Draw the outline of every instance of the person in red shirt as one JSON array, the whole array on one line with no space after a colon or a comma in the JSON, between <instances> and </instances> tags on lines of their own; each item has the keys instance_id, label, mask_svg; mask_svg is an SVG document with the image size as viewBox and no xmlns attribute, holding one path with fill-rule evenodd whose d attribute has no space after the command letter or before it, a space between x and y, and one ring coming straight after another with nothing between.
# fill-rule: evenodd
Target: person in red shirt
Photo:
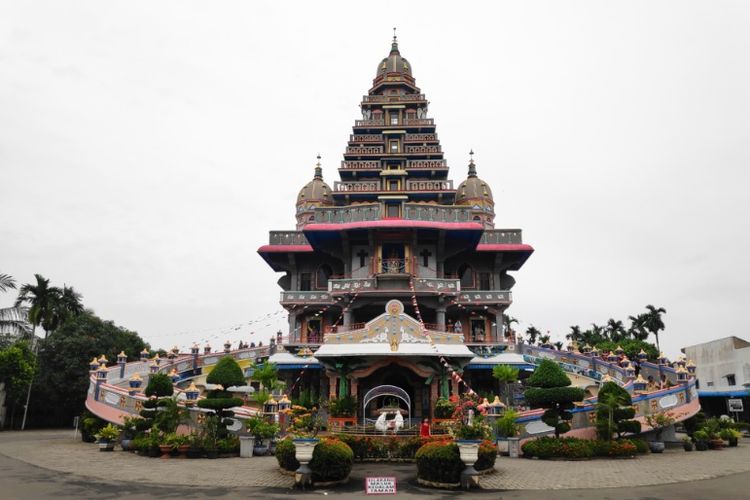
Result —
<instances>
[{"instance_id":1,"label":"person in red shirt","mask_svg":"<svg viewBox=\"0 0 750 500\"><path fill-rule=\"evenodd\" d=\"M427 418L425 418L422 423L420 427L420 436L423 437L430 437L431 434L429 422Z\"/></svg>"}]
</instances>

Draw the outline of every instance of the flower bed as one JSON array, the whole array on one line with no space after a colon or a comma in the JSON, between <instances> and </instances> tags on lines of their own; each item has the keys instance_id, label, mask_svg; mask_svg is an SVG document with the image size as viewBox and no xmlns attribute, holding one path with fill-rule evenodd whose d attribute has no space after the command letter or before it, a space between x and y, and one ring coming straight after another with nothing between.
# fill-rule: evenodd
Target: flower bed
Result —
<instances>
[{"instance_id":1,"label":"flower bed","mask_svg":"<svg viewBox=\"0 0 750 500\"><path fill-rule=\"evenodd\" d=\"M375 436L361 436L344 434L340 434L335 437L347 444L353 451L355 460L360 461L410 461L414 460L417 450L426 443L438 440L446 440L438 437L422 438L418 436L405 437Z\"/></svg>"},{"instance_id":2,"label":"flower bed","mask_svg":"<svg viewBox=\"0 0 750 500\"><path fill-rule=\"evenodd\" d=\"M525 443L521 448L525 457L545 459L557 458L574 459L586 459L596 457L632 457L639 453L647 453L648 447L640 440L634 440L624 439L612 441L594 440L588 440L576 438L564 438L542 437Z\"/></svg>"}]
</instances>

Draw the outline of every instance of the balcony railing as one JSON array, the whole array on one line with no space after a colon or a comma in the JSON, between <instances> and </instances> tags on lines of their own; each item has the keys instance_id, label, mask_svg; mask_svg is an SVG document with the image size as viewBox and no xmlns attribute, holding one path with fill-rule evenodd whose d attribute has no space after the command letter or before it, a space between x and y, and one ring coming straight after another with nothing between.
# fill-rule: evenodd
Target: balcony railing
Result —
<instances>
[{"instance_id":1,"label":"balcony railing","mask_svg":"<svg viewBox=\"0 0 750 500\"><path fill-rule=\"evenodd\" d=\"M270 245L308 245L309 243L303 233L298 231L271 231L269 241Z\"/></svg>"},{"instance_id":2,"label":"balcony railing","mask_svg":"<svg viewBox=\"0 0 750 500\"><path fill-rule=\"evenodd\" d=\"M442 159L428 160L408 160L406 167L408 169L416 168L423 169L444 169L448 168L446 160Z\"/></svg>"},{"instance_id":3,"label":"balcony railing","mask_svg":"<svg viewBox=\"0 0 750 500\"><path fill-rule=\"evenodd\" d=\"M426 205L418 204L404 204L404 218L410 220L434 221L445 222L466 222L471 220L471 209L462 207Z\"/></svg>"},{"instance_id":4,"label":"balcony railing","mask_svg":"<svg viewBox=\"0 0 750 500\"><path fill-rule=\"evenodd\" d=\"M367 205L360 205L349 207L332 207L316 208L314 217L316 223L339 223L380 220L380 204L369 204Z\"/></svg>"},{"instance_id":5,"label":"balcony railing","mask_svg":"<svg viewBox=\"0 0 750 500\"><path fill-rule=\"evenodd\" d=\"M452 180L421 180L411 179L406 181L406 189L410 191L448 191L453 190L453 185Z\"/></svg>"},{"instance_id":6,"label":"balcony railing","mask_svg":"<svg viewBox=\"0 0 750 500\"><path fill-rule=\"evenodd\" d=\"M404 137L404 142L432 142L437 141L437 134L433 133L407 133Z\"/></svg>"},{"instance_id":7,"label":"balcony railing","mask_svg":"<svg viewBox=\"0 0 750 500\"><path fill-rule=\"evenodd\" d=\"M406 272L407 263L405 259L393 258L386 258L388 259L383 259L381 264L382 274L405 274Z\"/></svg>"},{"instance_id":8,"label":"balcony railing","mask_svg":"<svg viewBox=\"0 0 750 500\"><path fill-rule=\"evenodd\" d=\"M425 94L405 94L403 95L365 95L362 102L371 103L405 102L416 102L425 100Z\"/></svg>"},{"instance_id":9,"label":"balcony railing","mask_svg":"<svg viewBox=\"0 0 750 500\"><path fill-rule=\"evenodd\" d=\"M334 191L341 192L375 192L381 190L380 182L365 181L351 182L340 182L338 181L334 183Z\"/></svg>"},{"instance_id":10,"label":"balcony railing","mask_svg":"<svg viewBox=\"0 0 750 500\"><path fill-rule=\"evenodd\" d=\"M430 292L448 294L455 294L460 292L460 280L456 279L424 278L417 278L413 280L415 292Z\"/></svg>"},{"instance_id":11,"label":"balcony railing","mask_svg":"<svg viewBox=\"0 0 750 500\"><path fill-rule=\"evenodd\" d=\"M485 230L480 241L481 244L522 244L522 230L518 229L495 229L493 230Z\"/></svg>"},{"instance_id":12,"label":"balcony railing","mask_svg":"<svg viewBox=\"0 0 750 500\"><path fill-rule=\"evenodd\" d=\"M335 302L329 292L323 291L282 291L280 302L283 304L326 305L332 304Z\"/></svg>"},{"instance_id":13,"label":"balcony railing","mask_svg":"<svg viewBox=\"0 0 750 500\"><path fill-rule=\"evenodd\" d=\"M403 124L405 125L418 126L424 125L425 126L430 126L434 125L434 120L430 118L430 119L421 118L423 119L416 118L418 119L407 119L403 120Z\"/></svg>"},{"instance_id":14,"label":"balcony railing","mask_svg":"<svg viewBox=\"0 0 750 500\"><path fill-rule=\"evenodd\" d=\"M406 145L405 148L406 153L418 153L433 154L437 154L441 153L441 147L438 145L427 145L429 146L421 145Z\"/></svg>"},{"instance_id":15,"label":"balcony railing","mask_svg":"<svg viewBox=\"0 0 750 500\"><path fill-rule=\"evenodd\" d=\"M479 290L469 292L465 291L460 293L457 298L457 302L460 304L477 304L481 305L486 304L495 304L499 303L504 304L510 304L512 301L512 294L509 290L497 291L483 291Z\"/></svg>"},{"instance_id":16,"label":"balcony railing","mask_svg":"<svg viewBox=\"0 0 750 500\"><path fill-rule=\"evenodd\" d=\"M380 126L384 126L386 122L382 119L368 119L366 120L355 120L355 127Z\"/></svg>"},{"instance_id":17,"label":"balcony railing","mask_svg":"<svg viewBox=\"0 0 750 500\"><path fill-rule=\"evenodd\" d=\"M357 161L342 161L341 166L342 169L381 169L381 164L379 160L359 160Z\"/></svg>"},{"instance_id":18,"label":"balcony railing","mask_svg":"<svg viewBox=\"0 0 750 500\"><path fill-rule=\"evenodd\" d=\"M331 279L328 281L329 287L329 292L333 295L345 293L352 293L362 291L375 290L377 287L377 282L375 278L351 278L349 279Z\"/></svg>"},{"instance_id":19,"label":"balcony railing","mask_svg":"<svg viewBox=\"0 0 750 500\"><path fill-rule=\"evenodd\" d=\"M378 154L383 154L383 146L356 146L352 147L346 147L346 154L357 154L361 155Z\"/></svg>"},{"instance_id":20,"label":"balcony railing","mask_svg":"<svg viewBox=\"0 0 750 500\"><path fill-rule=\"evenodd\" d=\"M351 134L349 141L352 143L375 142L383 142L384 136L380 134Z\"/></svg>"}]
</instances>

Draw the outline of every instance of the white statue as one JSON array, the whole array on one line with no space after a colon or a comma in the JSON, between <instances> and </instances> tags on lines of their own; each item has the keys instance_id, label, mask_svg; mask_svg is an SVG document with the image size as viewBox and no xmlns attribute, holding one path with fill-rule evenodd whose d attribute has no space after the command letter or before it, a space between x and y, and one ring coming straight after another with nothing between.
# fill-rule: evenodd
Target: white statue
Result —
<instances>
[{"instance_id":1,"label":"white statue","mask_svg":"<svg viewBox=\"0 0 750 500\"><path fill-rule=\"evenodd\" d=\"M388 426L387 427L386 416L387 416L386 412L382 412L376 421L375 425L375 429L385 434L387 430Z\"/></svg>"},{"instance_id":2,"label":"white statue","mask_svg":"<svg viewBox=\"0 0 750 500\"><path fill-rule=\"evenodd\" d=\"M394 433L398 432L399 430L403 428L404 424L404 420L402 415L400 411L397 411L396 414L394 421L395 419Z\"/></svg>"}]
</instances>

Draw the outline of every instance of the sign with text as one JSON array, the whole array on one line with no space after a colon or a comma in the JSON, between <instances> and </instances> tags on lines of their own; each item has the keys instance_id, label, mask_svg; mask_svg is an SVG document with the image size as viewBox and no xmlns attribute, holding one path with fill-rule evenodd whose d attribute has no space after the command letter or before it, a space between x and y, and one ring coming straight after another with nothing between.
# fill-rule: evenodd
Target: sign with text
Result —
<instances>
[{"instance_id":1,"label":"sign with text","mask_svg":"<svg viewBox=\"0 0 750 500\"><path fill-rule=\"evenodd\" d=\"M743 412L743 400L738 398L737 399L731 398L727 400L729 412Z\"/></svg>"},{"instance_id":2,"label":"sign with text","mask_svg":"<svg viewBox=\"0 0 750 500\"><path fill-rule=\"evenodd\" d=\"M396 495L397 491L396 486L397 481L395 477L365 477L365 490L367 495Z\"/></svg>"}]
</instances>

